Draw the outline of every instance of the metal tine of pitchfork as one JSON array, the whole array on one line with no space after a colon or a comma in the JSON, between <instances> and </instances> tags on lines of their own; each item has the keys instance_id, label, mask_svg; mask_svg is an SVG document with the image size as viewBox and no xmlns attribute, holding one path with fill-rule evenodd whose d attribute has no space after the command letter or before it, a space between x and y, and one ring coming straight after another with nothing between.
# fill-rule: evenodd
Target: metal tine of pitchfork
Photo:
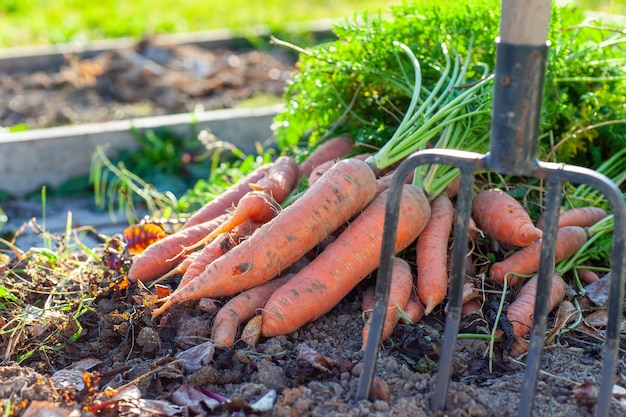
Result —
<instances>
[{"instance_id":1,"label":"metal tine of pitchfork","mask_svg":"<svg viewBox=\"0 0 626 417\"><path fill-rule=\"evenodd\" d=\"M376 301L370 324L370 333L363 359L363 367L356 393L356 401L369 398L389 295L392 265L399 217L399 209L403 182L417 166L429 164L451 165L460 169L461 180L458 194L447 313L432 407L435 411L445 409L458 331L461 318L462 292L474 177L475 171L492 171L500 174L542 179L547 182L545 223L538 275L538 289L518 415L530 417L536 389L547 323L549 294L555 263L554 259L558 217L562 199L561 191L566 182L589 185L604 194L612 208L614 225L607 327L602 371L596 409L596 417L608 416L617 362L626 261L626 203L618 187L607 177L593 170L576 166L538 161L536 156L542 93L548 49L547 36L550 17L551 0L503 0L500 24L500 37L497 44L492 111L492 123L489 153L484 155L466 151L433 149L416 152L399 165L389 191L376 289Z\"/></svg>"}]
</instances>

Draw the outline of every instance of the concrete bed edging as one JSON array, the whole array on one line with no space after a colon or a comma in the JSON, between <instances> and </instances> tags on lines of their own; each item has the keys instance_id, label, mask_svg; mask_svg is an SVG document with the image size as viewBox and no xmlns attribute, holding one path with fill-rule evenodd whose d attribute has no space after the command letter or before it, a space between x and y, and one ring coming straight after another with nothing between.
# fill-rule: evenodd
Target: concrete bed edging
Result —
<instances>
[{"instance_id":1,"label":"concrete bed edging","mask_svg":"<svg viewBox=\"0 0 626 417\"><path fill-rule=\"evenodd\" d=\"M197 130L208 129L220 140L229 142L247 153L255 152L255 143L267 144L271 142L271 125L275 116L282 110L283 104L268 107L218 110L192 114L178 114L102 123L59 127L12 133L0 133L0 188L14 197L20 198L39 189L43 185L56 187L71 179L86 175L90 172L92 154L98 146L106 146L108 156L120 149L137 149L138 145L133 135L132 129L145 130L160 128L165 128L177 133L188 133L194 123Z\"/></svg>"}]
</instances>

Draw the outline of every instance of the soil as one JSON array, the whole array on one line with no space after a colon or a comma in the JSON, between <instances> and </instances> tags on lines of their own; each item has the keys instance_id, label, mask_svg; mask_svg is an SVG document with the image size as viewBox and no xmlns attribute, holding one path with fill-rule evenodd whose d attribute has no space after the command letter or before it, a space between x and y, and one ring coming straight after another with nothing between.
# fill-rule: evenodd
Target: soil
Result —
<instances>
[{"instance_id":1,"label":"soil","mask_svg":"<svg viewBox=\"0 0 626 417\"><path fill-rule=\"evenodd\" d=\"M363 319L359 304L365 287L372 284L372 277L361 284L330 313L289 335L236 343L234 347L220 349L209 341L212 319L224 300L204 300L174 306L159 320L151 320L151 312L158 304L153 289L127 282L124 273L131 259L114 238L100 235L93 252L99 259L83 251L70 250L63 238L54 237L56 258L33 250L1 261L2 285L21 301L4 298L1 310L0 351L4 352L0 376L0 397L9 415L20 416L191 416L195 415L240 416L499 416L516 415L519 399L523 378L524 361L508 357L497 343L490 372L485 340L460 339L457 347L446 411L434 414L429 406L436 385L438 352L445 314L442 306L416 324L398 325L391 339L382 344L370 400L353 401L362 367L361 334ZM593 416L596 381L600 378L603 332L580 328L556 338L545 350L533 409L536 416ZM482 310L464 318L461 332L472 333L489 326L489 301ZM611 406L611 416L626 416L626 407L616 397ZM162 286L175 288L179 277L162 282ZM625 375L624 363L620 361L618 375Z\"/></svg>"},{"instance_id":2,"label":"soil","mask_svg":"<svg viewBox=\"0 0 626 417\"><path fill-rule=\"evenodd\" d=\"M111 50L91 57L67 56L58 67L35 71L0 74L0 127L30 129L85 123L96 123L115 120L207 110L231 108L250 100L277 102L282 98L285 85L294 67L295 56L283 50L236 50L224 49L210 50L192 45L159 45L147 37L132 49Z\"/></svg>"}]
</instances>

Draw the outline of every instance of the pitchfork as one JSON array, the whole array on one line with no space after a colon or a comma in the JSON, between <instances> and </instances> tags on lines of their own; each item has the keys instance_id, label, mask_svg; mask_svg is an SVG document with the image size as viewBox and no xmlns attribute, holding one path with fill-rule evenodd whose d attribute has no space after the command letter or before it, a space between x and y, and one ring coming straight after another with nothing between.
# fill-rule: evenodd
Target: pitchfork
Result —
<instances>
[{"instance_id":1,"label":"pitchfork","mask_svg":"<svg viewBox=\"0 0 626 417\"><path fill-rule=\"evenodd\" d=\"M617 361L626 258L626 203L618 187L604 175L583 167L539 161L536 156L542 93L548 49L547 36L550 18L551 0L503 0L500 23L500 36L497 43L492 112L492 122L489 152L484 155L463 151L433 149L416 152L399 165L391 187L387 204L381 256L376 287L376 302L371 320L370 333L363 359L363 368L356 394L356 400L368 398L371 386L388 301L403 181L418 165L439 164L459 167L461 174L457 203L447 314L432 408L439 411L445 408L458 329L460 324L466 250L471 212L472 192L475 171L493 171L503 175L538 178L546 181L546 198L545 223L538 275L539 282L522 389L518 417L530 416L536 388L547 322L549 296L555 263L555 248L559 211L562 200L561 190L566 182L589 185L604 194L611 206L614 217L614 228L605 351L595 416L608 416Z\"/></svg>"}]
</instances>

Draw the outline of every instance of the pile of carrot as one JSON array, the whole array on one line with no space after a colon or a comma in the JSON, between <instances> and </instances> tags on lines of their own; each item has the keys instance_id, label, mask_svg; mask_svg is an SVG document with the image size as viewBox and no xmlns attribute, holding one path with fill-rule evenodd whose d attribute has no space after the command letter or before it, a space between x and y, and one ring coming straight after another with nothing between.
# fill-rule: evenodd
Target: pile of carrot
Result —
<instances>
[{"instance_id":1,"label":"pile of carrot","mask_svg":"<svg viewBox=\"0 0 626 417\"><path fill-rule=\"evenodd\" d=\"M260 318L260 333L265 337L288 334L327 313L362 282L376 272L380 255L388 187L393 174L371 166L367 155L352 155L353 141L344 136L328 141L298 165L292 157L284 156L250 174L194 214L180 230L153 243L135 257L128 275L131 281L152 281L182 276L177 287L153 312L154 318L166 313L174 304L207 298L223 299L224 304L214 318L212 337L217 346L232 346L248 320ZM448 254L453 244L451 234L454 217L454 183L437 196L428 196L408 178L403 188L392 278L392 290L382 339L390 338L398 324L415 323L444 304L448 286ZM527 279L537 272L543 232L540 219L535 225L529 214L517 200L503 190L490 188L476 193L472 209L472 238L497 242L507 253L489 265L488 276L496 286L506 279L517 295L506 312L515 337L525 337L532 323L537 278ZM565 260L581 250L588 238L587 229L607 215L601 208L587 207L564 212L560 217L555 262ZM551 307L555 308L564 297L566 282L558 273L553 280ZM369 288L363 298L364 323L362 341L366 346L369 329L367 318L373 305ZM285 206L280 206L297 187L298 181L310 179L308 188Z\"/></svg>"}]
</instances>

